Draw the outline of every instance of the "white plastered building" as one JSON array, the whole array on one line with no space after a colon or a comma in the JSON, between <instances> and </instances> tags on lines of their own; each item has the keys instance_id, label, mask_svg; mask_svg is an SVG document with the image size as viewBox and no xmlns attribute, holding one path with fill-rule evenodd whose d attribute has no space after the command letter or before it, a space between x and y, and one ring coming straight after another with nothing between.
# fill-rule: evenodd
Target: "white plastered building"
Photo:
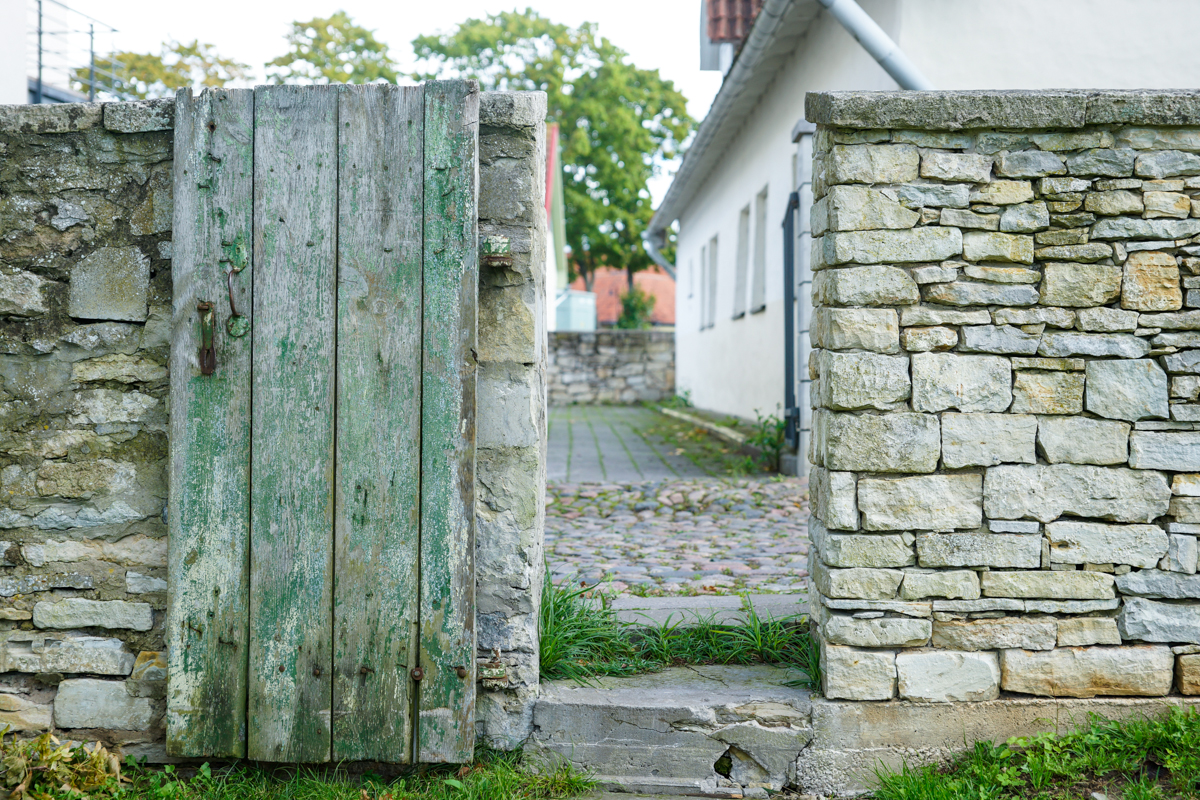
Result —
<instances>
[{"instance_id":1,"label":"white plastered building","mask_svg":"<svg viewBox=\"0 0 1200 800\"><path fill-rule=\"evenodd\" d=\"M726 44L721 58L708 57L709 64L729 71L651 224L651 240L676 223L676 387L700 408L752 419L756 413L783 415L785 394L784 232L782 226L793 191L800 195L795 221L795 383L800 429L807 427L807 324L810 295L808 219L812 127L804 121L804 98L811 90L898 90L897 81L853 38L820 0L766 0L736 53ZM861 7L936 89L1189 88L1200 82L1200 48L1194 47L1194 32L1200 28L1200 4L1192 0L861 0ZM715 50L702 40L702 53Z\"/></svg>"}]
</instances>

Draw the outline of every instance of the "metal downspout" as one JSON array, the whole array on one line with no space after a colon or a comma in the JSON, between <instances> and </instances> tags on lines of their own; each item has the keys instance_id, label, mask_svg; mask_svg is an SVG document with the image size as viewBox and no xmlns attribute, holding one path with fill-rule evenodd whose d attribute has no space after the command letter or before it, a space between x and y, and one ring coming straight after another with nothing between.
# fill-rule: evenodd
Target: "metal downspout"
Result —
<instances>
[{"instance_id":1,"label":"metal downspout","mask_svg":"<svg viewBox=\"0 0 1200 800\"><path fill-rule=\"evenodd\" d=\"M795 345L796 289L794 269L795 263L795 217L800 204L800 193L794 190L789 197L782 226L783 230L784 323L784 349L785 373L784 380L785 392L784 399L785 443L793 450L799 450L799 408L796 401L796 366ZM804 456L798 452L798 457Z\"/></svg>"},{"instance_id":2,"label":"metal downspout","mask_svg":"<svg viewBox=\"0 0 1200 800\"><path fill-rule=\"evenodd\" d=\"M908 58L899 47L854 0L818 0L885 70L897 83L901 89L929 91L934 90L934 86Z\"/></svg>"},{"instance_id":3,"label":"metal downspout","mask_svg":"<svg viewBox=\"0 0 1200 800\"><path fill-rule=\"evenodd\" d=\"M648 229L641 234L645 250L653 262L664 270L674 281L675 277L675 266L667 261L660 251L660 242L655 242L656 238L661 240L661 244L665 244L666 230L662 229L654 230Z\"/></svg>"}]
</instances>

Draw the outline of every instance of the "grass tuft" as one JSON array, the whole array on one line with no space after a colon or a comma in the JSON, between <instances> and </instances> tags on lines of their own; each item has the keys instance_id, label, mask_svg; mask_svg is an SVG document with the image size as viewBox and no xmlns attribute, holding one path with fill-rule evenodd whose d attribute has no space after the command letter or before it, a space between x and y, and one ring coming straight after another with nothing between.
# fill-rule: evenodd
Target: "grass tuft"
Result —
<instances>
[{"instance_id":1,"label":"grass tuft","mask_svg":"<svg viewBox=\"0 0 1200 800\"><path fill-rule=\"evenodd\" d=\"M1010 739L1004 746L981 741L949 765L930 765L913 770L904 765L899 771L877 771L880 787L874 795L877 800L982 800L1085 798L1096 792L1123 800L1193 800L1200 796L1200 711L1175 708L1162 719L1109 720L1092 714L1087 728L1061 735L1046 733L1031 737Z\"/></svg>"},{"instance_id":2,"label":"grass tuft","mask_svg":"<svg viewBox=\"0 0 1200 800\"><path fill-rule=\"evenodd\" d=\"M570 679L583 683L600 676L622 676L655 671L670 666L713 664L779 664L804 670L806 679L799 684L810 685L813 645L804 616L762 617L746 602L747 623L740 625L718 625L713 615L699 616L684 626L682 618L648 626L622 623L604 603L603 595L595 600L588 597L596 587L559 585L546 581L542 592L540 669L544 680Z\"/></svg>"}]
</instances>

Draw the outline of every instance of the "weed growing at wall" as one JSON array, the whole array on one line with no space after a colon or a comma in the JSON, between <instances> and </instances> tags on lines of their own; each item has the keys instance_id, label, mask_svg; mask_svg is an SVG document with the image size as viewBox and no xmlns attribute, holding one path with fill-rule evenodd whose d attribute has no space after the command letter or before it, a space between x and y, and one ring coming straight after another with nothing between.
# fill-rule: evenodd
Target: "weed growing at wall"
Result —
<instances>
[{"instance_id":1,"label":"weed growing at wall","mask_svg":"<svg viewBox=\"0 0 1200 800\"><path fill-rule=\"evenodd\" d=\"M49 733L27 740L2 740L9 730L7 725L0 732L0 796L8 800L48 800L60 797L78 797L103 798L116 797L121 792L121 760L97 742L82 746L63 743Z\"/></svg>"},{"instance_id":2,"label":"weed growing at wall","mask_svg":"<svg viewBox=\"0 0 1200 800\"><path fill-rule=\"evenodd\" d=\"M546 680L567 678L582 682L600 676L624 676L676 666L703 664L775 664L794 667L806 674L796 683L815 688L811 678L815 676L812 640L807 632L807 619L799 615L762 618L746 600L747 621L740 625L717 624L713 615L698 615L691 619L671 619L659 625L640 626L621 622L604 604L604 597L591 598L593 586L554 585L548 581L543 588L541 627L541 675Z\"/></svg>"},{"instance_id":3,"label":"weed growing at wall","mask_svg":"<svg viewBox=\"0 0 1200 800\"><path fill-rule=\"evenodd\" d=\"M663 401L662 404L664 407L681 410L688 409L693 407L690 390L684 390Z\"/></svg>"},{"instance_id":4,"label":"weed growing at wall","mask_svg":"<svg viewBox=\"0 0 1200 800\"><path fill-rule=\"evenodd\" d=\"M1043 734L1028 738L1013 738L1002 746L983 741L951 764L877 773L881 786L874 796L879 800L934 800L966 798L994 799L1025 798L1095 797L1094 792L1127 800L1150 800L1200 797L1200 713L1175 708L1166 718L1111 721L1092 715L1091 725L1066 735Z\"/></svg>"},{"instance_id":5,"label":"weed growing at wall","mask_svg":"<svg viewBox=\"0 0 1200 800\"><path fill-rule=\"evenodd\" d=\"M772 414L764 415L756 409L756 421L753 426L752 432L747 436L746 444L760 451L755 463L760 470L776 472L779 468L780 457L785 445L785 435L786 421Z\"/></svg>"}]
</instances>

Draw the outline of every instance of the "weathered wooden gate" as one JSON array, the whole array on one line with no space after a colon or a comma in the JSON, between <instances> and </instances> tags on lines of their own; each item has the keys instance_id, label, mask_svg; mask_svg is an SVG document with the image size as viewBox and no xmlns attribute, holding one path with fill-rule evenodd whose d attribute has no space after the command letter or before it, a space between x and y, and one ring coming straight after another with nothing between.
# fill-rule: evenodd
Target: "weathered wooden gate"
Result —
<instances>
[{"instance_id":1,"label":"weathered wooden gate","mask_svg":"<svg viewBox=\"0 0 1200 800\"><path fill-rule=\"evenodd\" d=\"M175 755L243 757L278 762L369 760L400 763L467 760L473 751L475 679L473 518L476 300L477 92L474 82L446 81L416 86L278 86L179 94L176 113L173 277L175 312L171 360L171 446L168 752Z\"/></svg>"}]
</instances>

